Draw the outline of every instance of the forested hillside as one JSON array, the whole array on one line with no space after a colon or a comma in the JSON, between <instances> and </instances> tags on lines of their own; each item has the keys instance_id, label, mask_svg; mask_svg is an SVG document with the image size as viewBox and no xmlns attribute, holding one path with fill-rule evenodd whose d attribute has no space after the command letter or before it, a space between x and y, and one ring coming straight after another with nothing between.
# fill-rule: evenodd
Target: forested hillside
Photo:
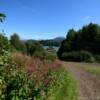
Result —
<instances>
[{"instance_id":1,"label":"forested hillside","mask_svg":"<svg viewBox=\"0 0 100 100\"><path fill-rule=\"evenodd\" d=\"M53 39L43 40L38 41L43 45L46 46L55 46L59 47L61 44L61 42L66 38L62 37L57 37Z\"/></svg>"}]
</instances>

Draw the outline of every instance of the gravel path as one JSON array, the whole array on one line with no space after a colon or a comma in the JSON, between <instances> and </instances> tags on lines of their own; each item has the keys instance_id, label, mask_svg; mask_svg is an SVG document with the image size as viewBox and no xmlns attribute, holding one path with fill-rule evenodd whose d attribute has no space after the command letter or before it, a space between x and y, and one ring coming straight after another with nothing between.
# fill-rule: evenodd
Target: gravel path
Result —
<instances>
[{"instance_id":1,"label":"gravel path","mask_svg":"<svg viewBox=\"0 0 100 100\"><path fill-rule=\"evenodd\" d=\"M93 64L79 63L67 62L65 62L63 63L66 69L70 72L71 72L77 83L77 85L79 93L79 97L80 99L78 100L100 100L100 75L99 77L94 75L90 74L84 70L83 71L82 67L93 66L95 65L96 67L99 65L95 64L97 65Z\"/></svg>"}]
</instances>

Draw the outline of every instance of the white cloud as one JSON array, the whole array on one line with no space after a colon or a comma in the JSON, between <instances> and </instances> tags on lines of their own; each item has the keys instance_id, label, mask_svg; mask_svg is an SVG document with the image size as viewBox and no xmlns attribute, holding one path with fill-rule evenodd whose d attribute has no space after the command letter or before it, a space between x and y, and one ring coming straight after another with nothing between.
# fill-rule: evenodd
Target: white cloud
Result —
<instances>
[{"instance_id":1,"label":"white cloud","mask_svg":"<svg viewBox=\"0 0 100 100\"><path fill-rule=\"evenodd\" d=\"M35 13L35 10L34 10L27 5L26 5L19 1L18 3L21 8L25 10L30 11L30 12Z\"/></svg>"},{"instance_id":2,"label":"white cloud","mask_svg":"<svg viewBox=\"0 0 100 100\"><path fill-rule=\"evenodd\" d=\"M82 19L86 21L92 19L92 17L90 16L86 16Z\"/></svg>"}]
</instances>

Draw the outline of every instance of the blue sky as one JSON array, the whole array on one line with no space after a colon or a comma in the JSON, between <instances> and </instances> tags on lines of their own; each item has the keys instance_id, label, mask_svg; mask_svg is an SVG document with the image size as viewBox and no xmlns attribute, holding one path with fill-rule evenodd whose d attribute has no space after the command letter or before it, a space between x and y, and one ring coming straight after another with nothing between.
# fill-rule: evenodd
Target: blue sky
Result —
<instances>
[{"instance_id":1,"label":"blue sky","mask_svg":"<svg viewBox=\"0 0 100 100\"><path fill-rule=\"evenodd\" d=\"M100 24L100 0L0 0L0 12L1 12L5 13L7 17L4 23L0 24L0 32L3 28L4 29L6 34L8 37L14 33L18 33L21 38L24 39L45 39L54 38L60 36L66 36L68 30L71 28L79 29L80 28L84 25L89 23L92 22Z\"/></svg>"}]
</instances>

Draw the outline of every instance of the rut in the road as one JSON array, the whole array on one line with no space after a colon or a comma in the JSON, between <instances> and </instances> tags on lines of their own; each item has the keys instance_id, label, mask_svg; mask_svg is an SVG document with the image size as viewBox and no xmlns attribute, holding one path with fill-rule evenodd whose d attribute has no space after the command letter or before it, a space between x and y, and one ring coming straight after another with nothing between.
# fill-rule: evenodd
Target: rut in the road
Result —
<instances>
[{"instance_id":1,"label":"rut in the road","mask_svg":"<svg viewBox=\"0 0 100 100\"><path fill-rule=\"evenodd\" d=\"M80 99L78 100L100 100L100 78L99 78L96 76L94 76L90 74L83 70L82 71L81 65L82 67L82 63L76 63L68 62L64 62L64 65L67 70L71 72L77 83L77 85L79 92L79 97Z\"/></svg>"}]
</instances>

